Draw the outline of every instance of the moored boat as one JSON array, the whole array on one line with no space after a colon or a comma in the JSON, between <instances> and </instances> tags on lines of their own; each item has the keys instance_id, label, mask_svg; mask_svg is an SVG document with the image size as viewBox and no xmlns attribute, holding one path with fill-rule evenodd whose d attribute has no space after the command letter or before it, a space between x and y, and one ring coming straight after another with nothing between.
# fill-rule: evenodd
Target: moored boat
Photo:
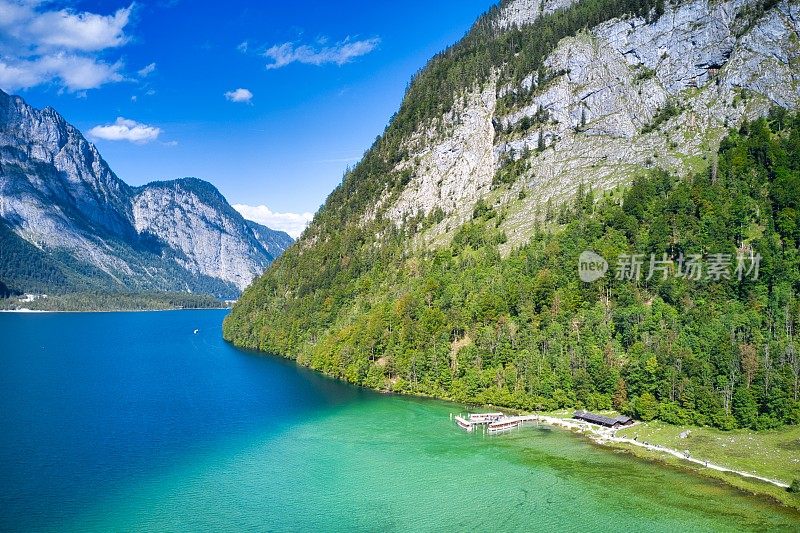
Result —
<instances>
[{"instance_id":1,"label":"moored boat","mask_svg":"<svg viewBox=\"0 0 800 533\"><path fill-rule=\"evenodd\" d=\"M502 418L489 424L487 430L489 434L494 434L503 432L520 427L523 423L523 420L519 418Z\"/></svg>"},{"instance_id":2,"label":"moored boat","mask_svg":"<svg viewBox=\"0 0 800 533\"><path fill-rule=\"evenodd\" d=\"M458 425L463 429L467 431L473 431L474 427L474 425L471 421L464 418L460 416L454 416L455 420Z\"/></svg>"}]
</instances>

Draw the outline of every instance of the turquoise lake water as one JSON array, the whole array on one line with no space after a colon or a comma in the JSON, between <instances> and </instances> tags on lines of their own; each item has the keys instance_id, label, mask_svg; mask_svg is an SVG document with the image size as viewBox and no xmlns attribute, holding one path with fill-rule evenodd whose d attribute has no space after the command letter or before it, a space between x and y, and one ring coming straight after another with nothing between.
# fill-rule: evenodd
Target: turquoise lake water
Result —
<instances>
[{"instance_id":1,"label":"turquoise lake water","mask_svg":"<svg viewBox=\"0 0 800 533\"><path fill-rule=\"evenodd\" d=\"M800 515L708 480L600 448L561 430L526 428L497 437L465 434L448 417L464 407L443 402L382 395L329 380L282 359L238 351L221 340L220 328L226 311L184 311L157 313L79 314L0 314L0 531L93 531L341 531L364 530L656 531L799 530Z\"/></svg>"}]
</instances>

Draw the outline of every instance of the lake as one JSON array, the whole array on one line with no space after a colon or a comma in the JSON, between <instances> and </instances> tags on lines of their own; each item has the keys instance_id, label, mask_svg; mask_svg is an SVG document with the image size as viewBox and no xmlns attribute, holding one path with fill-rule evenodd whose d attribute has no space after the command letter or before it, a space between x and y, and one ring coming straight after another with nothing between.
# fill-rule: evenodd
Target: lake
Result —
<instances>
[{"instance_id":1,"label":"lake","mask_svg":"<svg viewBox=\"0 0 800 533\"><path fill-rule=\"evenodd\" d=\"M144 313L49 314L0 313L0 436L0 531L280 530L518 530L561 531L578 530L715 531L776 528L796 531L800 525L798 514L712 481L598 447L559 429L525 428L497 437L463 433L449 418L465 407L443 402L377 394L322 377L285 360L236 350L221 339L221 323L227 311L183 311Z\"/></svg>"}]
</instances>

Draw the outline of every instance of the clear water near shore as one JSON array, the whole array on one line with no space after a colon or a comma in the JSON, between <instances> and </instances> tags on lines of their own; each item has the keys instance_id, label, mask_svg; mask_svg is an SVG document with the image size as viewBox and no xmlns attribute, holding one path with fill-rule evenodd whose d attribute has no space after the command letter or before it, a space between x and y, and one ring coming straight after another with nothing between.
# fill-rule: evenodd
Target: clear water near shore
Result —
<instances>
[{"instance_id":1,"label":"clear water near shore","mask_svg":"<svg viewBox=\"0 0 800 533\"><path fill-rule=\"evenodd\" d=\"M800 514L709 480L597 447L560 429L527 428L491 438L458 430L448 415L464 408L444 402L381 395L324 378L281 359L238 351L220 340L220 324L227 311L190 311L169 313L0 315L0 332L5 340L0 355L0 530L326 530L632 530L663 531L799 529Z\"/></svg>"}]
</instances>

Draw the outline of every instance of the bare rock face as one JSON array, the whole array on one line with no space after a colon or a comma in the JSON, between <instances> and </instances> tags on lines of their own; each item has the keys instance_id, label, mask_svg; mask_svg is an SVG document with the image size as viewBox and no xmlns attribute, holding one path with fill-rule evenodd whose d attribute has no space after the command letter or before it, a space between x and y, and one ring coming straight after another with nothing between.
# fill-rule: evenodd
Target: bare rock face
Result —
<instances>
[{"instance_id":1,"label":"bare rock face","mask_svg":"<svg viewBox=\"0 0 800 533\"><path fill-rule=\"evenodd\" d=\"M746 0L734 0L727 2L709 2L704 0L686 3L670 9L662 17L649 24L640 17L625 21L618 21L603 25L594 31L598 38L624 57L631 66L642 65L656 71L656 76L663 86L672 93L676 93L690 86L701 86L710 80L710 71L721 68L727 61L737 43L735 22L737 13L750 2Z\"/></svg>"},{"instance_id":2,"label":"bare rock face","mask_svg":"<svg viewBox=\"0 0 800 533\"><path fill-rule=\"evenodd\" d=\"M59 183L55 183L43 176L32 176L29 181L32 187L72 206L86 215L90 221L113 233L123 233L128 230L129 211L124 200L128 192L128 186L117 178L102 159L94 146L86 141L80 133L50 107L40 111L30 108L20 97L11 97L3 93L0 96L0 148L3 162L8 165L32 168L38 164L50 165L59 176Z\"/></svg>"},{"instance_id":3,"label":"bare rock face","mask_svg":"<svg viewBox=\"0 0 800 533\"><path fill-rule=\"evenodd\" d=\"M574 3L576 0L513 0L501 8L501 13L496 22L496 26L500 29L506 29L516 26L522 26L533 22L542 15L554 12L559 9L567 7Z\"/></svg>"},{"instance_id":4,"label":"bare rock face","mask_svg":"<svg viewBox=\"0 0 800 533\"><path fill-rule=\"evenodd\" d=\"M752 29L742 36L730 57L721 78L726 88L744 87L763 95L780 106L788 108L796 108L798 99L798 79L800 75L800 6L795 2L781 2L777 7L765 15Z\"/></svg>"},{"instance_id":5,"label":"bare rock face","mask_svg":"<svg viewBox=\"0 0 800 533\"><path fill-rule=\"evenodd\" d=\"M130 223L129 187L113 174L92 144L88 143L81 134L52 109L34 110L21 99L0 92L0 217L9 223L19 235L40 248L64 249L79 261L90 263L113 278L131 273L126 263L113 255L102 243L104 239L135 239L136 234Z\"/></svg>"},{"instance_id":6,"label":"bare rock face","mask_svg":"<svg viewBox=\"0 0 800 533\"><path fill-rule=\"evenodd\" d=\"M445 137L437 142L435 129L429 131L410 141L419 148L414 153L415 161L401 165L398 170L410 169L415 175L391 211L390 216L399 222L405 215L413 215L420 211L426 214L438 206L447 212L454 212L464 205L473 205L477 199L488 192L494 176L493 150L494 130L492 123L495 99L494 87L482 92L470 94L462 104L461 111L449 117L446 122L450 129Z\"/></svg>"},{"instance_id":7,"label":"bare rock face","mask_svg":"<svg viewBox=\"0 0 800 533\"><path fill-rule=\"evenodd\" d=\"M155 183L139 188L131 188L113 173L95 147L53 109L35 110L20 98L0 92L0 222L45 253L57 258L74 279L80 279L74 289L159 290L205 292L233 298L268 266L292 241L288 235L277 232L268 250L251 227L209 183L194 179Z\"/></svg>"},{"instance_id":8,"label":"bare rock face","mask_svg":"<svg viewBox=\"0 0 800 533\"><path fill-rule=\"evenodd\" d=\"M247 224L236 211L231 208L219 192L207 183L194 179L187 179L170 182L157 182L143 187L132 200L134 222L137 232L156 235L173 250L178 252L175 260L184 268L190 272L229 281L242 290L251 283L254 278L262 273L272 260Z\"/></svg>"},{"instance_id":9,"label":"bare rock face","mask_svg":"<svg viewBox=\"0 0 800 533\"><path fill-rule=\"evenodd\" d=\"M694 0L666 6L663 16L649 22L640 16L615 19L562 40L544 63L553 76L539 87L536 72L524 78L520 86L499 86L495 81L461 96L452 112L407 139L408 156L397 168L411 173L412 178L387 213L398 224L408 217L442 208L446 217L432 233L444 233L467 218L478 198L487 198L508 208L503 228L510 236L508 247L527 239L539 213L547 201L559 202L573 194L580 184L602 191L628 181L638 170L659 167L681 175L702 170L727 130L743 119L764 115L773 104L796 109L800 101L800 6L784 0L756 18L752 14L753 0ZM571 3L518 0L503 5L495 24L500 29L529 24L542 15ZM494 174L511 160L528 160L527 170L505 193L490 194ZM512 108L500 105L500 99L514 92L520 96ZM527 192L525 201L511 202L523 188Z\"/></svg>"}]
</instances>

